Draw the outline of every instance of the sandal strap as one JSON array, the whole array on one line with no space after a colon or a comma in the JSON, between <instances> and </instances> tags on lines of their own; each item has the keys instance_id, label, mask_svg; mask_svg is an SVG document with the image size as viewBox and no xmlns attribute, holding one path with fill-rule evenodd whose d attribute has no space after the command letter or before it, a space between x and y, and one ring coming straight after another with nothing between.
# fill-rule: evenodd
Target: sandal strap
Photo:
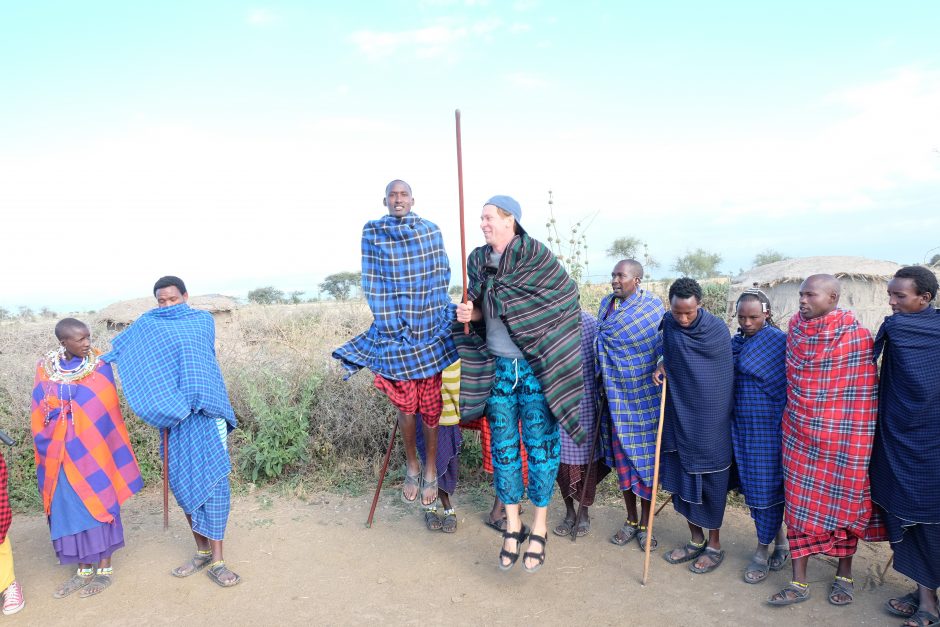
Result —
<instances>
[{"instance_id":1,"label":"sandal strap","mask_svg":"<svg viewBox=\"0 0 940 627\"><path fill-rule=\"evenodd\" d=\"M796 581L790 581L788 585L803 590L807 589L810 585L807 583L803 583Z\"/></svg>"}]
</instances>

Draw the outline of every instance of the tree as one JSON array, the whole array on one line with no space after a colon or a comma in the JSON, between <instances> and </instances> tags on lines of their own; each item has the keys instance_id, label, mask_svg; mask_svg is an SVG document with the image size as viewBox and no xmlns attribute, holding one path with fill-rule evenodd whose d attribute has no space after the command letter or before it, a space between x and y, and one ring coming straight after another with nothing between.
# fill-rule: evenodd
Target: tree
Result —
<instances>
[{"instance_id":1,"label":"tree","mask_svg":"<svg viewBox=\"0 0 940 627\"><path fill-rule=\"evenodd\" d=\"M931 259L929 263L930 266L934 266L940 264L940 254L935 254Z\"/></svg>"},{"instance_id":2,"label":"tree","mask_svg":"<svg viewBox=\"0 0 940 627\"><path fill-rule=\"evenodd\" d=\"M773 249L767 249L755 255L752 263L752 267L756 267L780 261L786 260L792 258L783 253Z\"/></svg>"},{"instance_id":3,"label":"tree","mask_svg":"<svg viewBox=\"0 0 940 627\"><path fill-rule=\"evenodd\" d=\"M57 317L57 312L45 306L41 308L39 315L44 318L53 318Z\"/></svg>"},{"instance_id":4,"label":"tree","mask_svg":"<svg viewBox=\"0 0 940 627\"><path fill-rule=\"evenodd\" d=\"M296 290L290 292L289 299L290 304L299 304L303 302L303 299L300 297L306 292L302 290Z\"/></svg>"},{"instance_id":5,"label":"tree","mask_svg":"<svg viewBox=\"0 0 940 627\"><path fill-rule=\"evenodd\" d=\"M348 300L353 289L361 284L361 272L340 272L328 276L321 282L319 287L321 291L327 292L330 296L336 300Z\"/></svg>"},{"instance_id":6,"label":"tree","mask_svg":"<svg viewBox=\"0 0 940 627\"><path fill-rule=\"evenodd\" d=\"M672 268L683 276L687 276L696 279L701 279L719 275L718 266L722 261L722 256L717 253L711 253L701 248L698 248L692 251L687 251L685 255L677 258Z\"/></svg>"},{"instance_id":7,"label":"tree","mask_svg":"<svg viewBox=\"0 0 940 627\"><path fill-rule=\"evenodd\" d=\"M248 300L251 302L264 305L277 304L284 301L284 295L283 291L279 290L272 286L267 286L254 289L248 292Z\"/></svg>"},{"instance_id":8,"label":"tree","mask_svg":"<svg viewBox=\"0 0 940 627\"><path fill-rule=\"evenodd\" d=\"M640 255L640 250L645 247L644 242L637 238L633 237L621 237L614 240L607 251L607 256L615 260L628 259L638 259Z\"/></svg>"}]
</instances>

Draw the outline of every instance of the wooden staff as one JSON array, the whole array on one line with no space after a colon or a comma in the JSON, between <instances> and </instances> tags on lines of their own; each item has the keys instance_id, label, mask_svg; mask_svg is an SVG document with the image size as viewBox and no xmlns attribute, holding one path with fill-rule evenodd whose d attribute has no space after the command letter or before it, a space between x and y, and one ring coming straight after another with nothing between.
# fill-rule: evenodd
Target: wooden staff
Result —
<instances>
[{"instance_id":1,"label":"wooden staff","mask_svg":"<svg viewBox=\"0 0 940 627\"><path fill-rule=\"evenodd\" d=\"M655 512L655 515L659 515L662 510L672 501L674 495L670 495L660 506Z\"/></svg>"},{"instance_id":2,"label":"wooden staff","mask_svg":"<svg viewBox=\"0 0 940 627\"><path fill-rule=\"evenodd\" d=\"M655 503L656 495L658 490L661 441L664 421L667 387L667 381L664 377L660 410L660 418L657 430L656 445L654 459L654 473L652 489L650 518L648 522L643 576L641 585L645 585L648 577L651 549L651 543L653 535L653 526L655 514L652 510Z\"/></svg>"},{"instance_id":3,"label":"wooden staff","mask_svg":"<svg viewBox=\"0 0 940 627\"><path fill-rule=\"evenodd\" d=\"M462 160L461 129L460 123L461 119L460 109L455 109L456 135L457 166L458 176L459 210L459 218L461 249L462 273L462 303L467 304L468 279L467 274L467 259L465 237L464 214L464 202L463 183ZM470 334L469 323L464 323L464 334Z\"/></svg>"},{"instance_id":4,"label":"wooden staff","mask_svg":"<svg viewBox=\"0 0 940 627\"><path fill-rule=\"evenodd\" d=\"M595 427L595 432L592 441L587 469L585 475L582 479L583 481L575 524L570 535L572 543L576 542L577 532L582 516L583 507L591 471L595 465L593 460L599 439L601 417L603 412L603 403L607 403L602 397L597 404Z\"/></svg>"},{"instance_id":5,"label":"wooden staff","mask_svg":"<svg viewBox=\"0 0 940 627\"><path fill-rule=\"evenodd\" d=\"M168 528L168 494L169 490L168 477L168 429L164 429L163 432L163 528L165 532Z\"/></svg>"},{"instance_id":6,"label":"wooden staff","mask_svg":"<svg viewBox=\"0 0 940 627\"><path fill-rule=\"evenodd\" d=\"M377 485L371 506L367 522L367 528L371 528L374 514L386 473L392 451L394 446L398 425L398 421L396 418L393 428Z\"/></svg>"}]
</instances>

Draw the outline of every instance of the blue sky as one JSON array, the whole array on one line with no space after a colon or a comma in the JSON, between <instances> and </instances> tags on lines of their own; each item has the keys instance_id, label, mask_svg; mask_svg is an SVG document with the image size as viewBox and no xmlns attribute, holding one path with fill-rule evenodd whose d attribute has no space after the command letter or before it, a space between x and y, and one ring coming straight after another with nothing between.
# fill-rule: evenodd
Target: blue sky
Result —
<instances>
[{"instance_id":1,"label":"blue sky","mask_svg":"<svg viewBox=\"0 0 940 627\"><path fill-rule=\"evenodd\" d=\"M917 262L940 242L940 67L940 3L932 1L860 2L589 2L416 0L409 2L47 2L0 3L0 209L2 216L0 307L49 306L59 310L98 308L116 300L146 295L157 276L178 273L195 293L243 294L264 284L314 294L327 273L358 269L361 225L382 214L383 186L393 178L406 178L414 187L415 211L441 225L458 283L460 258L453 109L461 108L468 247L481 244L478 212L488 196L509 193L521 202L528 231L544 239L549 188L559 224L586 219L591 276L604 281L612 264L603 251L618 236L639 236L663 264L653 275L667 275L673 259L694 246L721 253L726 272L749 267L754 254L770 247L794 256L834 254Z\"/></svg>"}]
</instances>

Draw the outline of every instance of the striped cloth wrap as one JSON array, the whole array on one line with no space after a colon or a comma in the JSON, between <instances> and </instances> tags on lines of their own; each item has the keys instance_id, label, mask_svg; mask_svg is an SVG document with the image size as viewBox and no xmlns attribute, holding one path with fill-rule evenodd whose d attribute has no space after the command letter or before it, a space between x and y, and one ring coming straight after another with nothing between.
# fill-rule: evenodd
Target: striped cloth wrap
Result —
<instances>
[{"instance_id":1,"label":"striped cloth wrap","mask_svg":"<svg viewBox=\"0 0 940 627\"><path fill-rule=\"evenodd\" d=\"M579 407L583 390L580 342L580 312L577 287L550 249L525 233L514 237L505 249L496 272L487 271L486 264L491 249L488 245L474 249L468 257L468 299L478 307L486 307L493 316L499 316L507 327L510 336L536 375L553 416L577 444L586 439L579 421ZM495 375L495 357L486 349L484 321L472 323L472 333L464 334L462 324L455 326L454 339L461 358L461 419L467 421L483 416Z\"/></svg>"}]
</instances>

